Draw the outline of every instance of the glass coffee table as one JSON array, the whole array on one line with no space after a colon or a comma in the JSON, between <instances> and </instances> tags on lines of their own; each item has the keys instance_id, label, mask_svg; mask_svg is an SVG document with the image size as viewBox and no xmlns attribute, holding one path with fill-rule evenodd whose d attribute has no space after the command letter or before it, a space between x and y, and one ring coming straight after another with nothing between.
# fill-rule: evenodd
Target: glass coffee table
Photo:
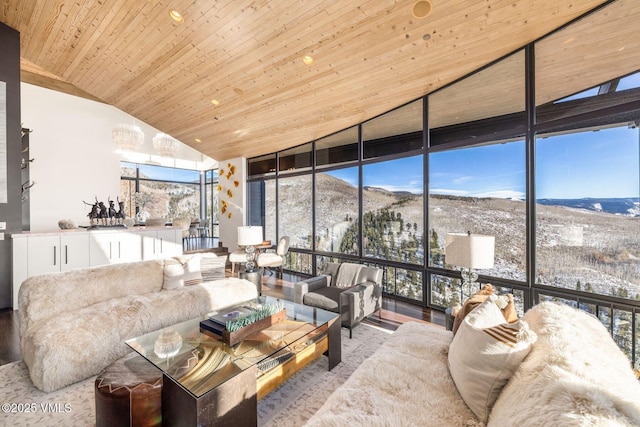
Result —
<instances>
[{"instance_id":1,"label":"glass coffee table","mask_svg":"<svg viewBox=\"0 0 640 427\"><path fill-rule=\"evenodd\" d=\"M163 372L162 411L164 425L194 426L199 425L257 425L257 401L266 395L320 355L327 354L330 370L341 362L341 336L339 315L335 313L266 296L239 305L254 308L266 303L282 302L286 310L286 319L248 337L234 346L225 345L219 336L200 327L200 322L212 316L215 312L126 341L128 345Z\"/></svg>"}]
</instances>

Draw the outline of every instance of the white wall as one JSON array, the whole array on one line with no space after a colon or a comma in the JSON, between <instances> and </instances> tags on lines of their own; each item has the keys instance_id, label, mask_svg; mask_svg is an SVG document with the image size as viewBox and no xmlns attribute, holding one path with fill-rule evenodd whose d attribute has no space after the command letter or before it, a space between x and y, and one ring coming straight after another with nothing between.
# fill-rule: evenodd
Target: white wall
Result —
<instances>
[{"instance_id":1,"label":"white wall","mask_svg":"<svg viewBox=\"0 0 640 427\"><path fill-rule=\"evenodd\" d=\"M30 190L31 232L58 230L58 219L73 219L80 225L88 225L87 213L91 209L82 202L92 203L96 198L106 203L108 197L114 200L120 193L120 160L161 163L168 166L205 170L216 166L214 161L182 143L176 160L153 156L152 139L158 130L109 105L23 83L21 83L22 126L34 130L30 135L30 158L35 159L30 165L30 179L36 183ZM144 153L128 158L121 156L112 140L111 131L119 123L134 123L142 128L145 135Z\"/></svg>"},{"instance_id":2,"label":"white wall","mask_svg":"<svg viewBox=\"0 0 640 427\"><path fill-rule=\"evenodd\" d=\"M226 204L226 212L219 212L220 240L224 246L233 251L237 249L237 228L246 224L247 188L247 184L246 158L235 158L230 160L219 161L219 172L220 170L219 183L220 189L219 194L221 211ZM228 175L232 166L235 171L232 175ZM231 190L231 197L227 192ZM239 182L237 188L235 182Z\"/></svg>"}]
</instances>

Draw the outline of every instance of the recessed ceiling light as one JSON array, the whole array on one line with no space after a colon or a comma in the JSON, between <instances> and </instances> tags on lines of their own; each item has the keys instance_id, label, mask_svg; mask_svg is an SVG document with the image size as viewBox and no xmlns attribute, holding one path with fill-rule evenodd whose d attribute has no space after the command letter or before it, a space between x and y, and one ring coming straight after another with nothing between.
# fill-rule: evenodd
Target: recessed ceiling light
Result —
<instances>
[{"instance_id":1,"label":"recessed ceiling light","mask_svg":"<svg viewBox=\"0 0 640 427\"><path fill-rule=\"evenodd\" d=\"M235 88L233 89L236 94L241 96L244 95L244 91L242 89L238 88Z\"/></svg>"},{"instance_id":2,"label":"recessed ceiling light","mask_svg":"<svg viewBox=\"0 0 640 427\"><path fill-rule=\"evenodd\" d=\"M211 102L214 106L218 106L220 104L219 100L215 99L212 99Z\"/></svg>"},{"instance_id":3,"label":"recessed ceiling light","mask_svg":"<svg viewBox=\"0 0 640 427\"><path fill-rule=\"evenodd\" d=\"M430 34L426 33L428 34L424 34L423 36L423 40L426 41L430 40L431 37Z\"/></svg>"},{"instance_id":4,"label":"recessed ceiling light","mask_svg":"<svg viewBox=\"0 0 640 427\"><path fill-rule=\"evenodd\" d=\"M177 11L172 9L172 10L168 11L170 16L175 22L182 23L184 20L183 16Z\"/></svg>"},{"instance_id":5,"label":"recessed ceiling light","mask_svg":"<svg viewBox=\"0 0 640 427\"><path fill-rule=\"evenodd\" d=\"M420 19L424 18L430 14L432 9L432 5L431 0L418 0L414 5L412 9L412 13L414 17Z\"/></svg>"},{"instance_id":6,"label":"recessed ceiling light","mask_svg":"<svg viewBox=\"0 0 640 427\"><path fill-rule=\"evenodd\" d=\"M203 141L199 138L195 138L195 142L200 143Z\"/></svg>"},{"instance_id":7,"label":"recessed ceiling light","mask_svg":"<svg viewBox=\"0 0 640 427\"><path fill-rule=\"evenodd\" d=\"M305 55L304 57L303 55L302 61L307 65L311 65L313 63L314 59L309 55Z\"/></svg>"}]
</instances>

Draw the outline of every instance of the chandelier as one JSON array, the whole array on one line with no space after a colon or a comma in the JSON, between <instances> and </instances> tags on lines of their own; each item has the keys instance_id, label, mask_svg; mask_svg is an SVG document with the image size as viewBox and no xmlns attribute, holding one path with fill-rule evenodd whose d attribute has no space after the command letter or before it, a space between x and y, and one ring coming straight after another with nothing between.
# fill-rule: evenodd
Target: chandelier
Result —
<instances>
[{"instance_id":1,"label":"chandelier","mask_svg":"<svg viewBox=\"0 0 640 427\"><path fill-rule=\"evenodd\" d=\"M144 134L141 129L137 126L129 124L118 124L112 131L112 138L120 150L134 152L138 151L144 142Z\"/></svg>"},{"instance_id":2,"label":"chandelier","mask_svg":"<svg viewBox=\"0 0 640 427\"><path fill-rule=\"evenodd\" d=\"M164 133L158 133L153 139L153 146L156 151L163 157L175 157L178 149L178 141L172 137Z\"/></svg>"}]
</instances>

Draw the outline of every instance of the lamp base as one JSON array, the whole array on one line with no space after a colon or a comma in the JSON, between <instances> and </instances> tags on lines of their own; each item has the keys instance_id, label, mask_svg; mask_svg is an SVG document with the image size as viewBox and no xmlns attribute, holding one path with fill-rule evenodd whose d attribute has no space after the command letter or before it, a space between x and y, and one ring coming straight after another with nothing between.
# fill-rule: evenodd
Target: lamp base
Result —
<instances>
[{"instance_id":1,"label":"lamp base","mask_svg":"<svg viewBox=\"0 0 640 427\"><path fill-rule=\"evenodd\" d=\"M467 298L474 294L479 288L479 283L477 282L478 274L473 271L469 267L469 269L461 271L462 280L461 289L461 302L462 304L465 300Z\"/></svg>"},{"instance_id":2,"label":"lamp base","mask_svg":"<svg viewBox=\"0 0 640 427\"><path fill-rule=\"evenodd\" d=\"M254 271L255 265L255 247L252 245L247 245L245 248L246 256L245 271L250 272Z\"/></svg>"}]
</instances>

